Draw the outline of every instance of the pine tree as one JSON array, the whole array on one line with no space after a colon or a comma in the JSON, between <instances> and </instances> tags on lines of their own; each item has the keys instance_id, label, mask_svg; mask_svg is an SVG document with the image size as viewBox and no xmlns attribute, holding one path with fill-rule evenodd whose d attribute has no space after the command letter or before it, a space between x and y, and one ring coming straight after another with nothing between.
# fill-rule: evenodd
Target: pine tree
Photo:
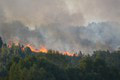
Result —
<instances>
[{"instance_id":1,"label":"pine tree","mask_svg":"<svg viewBox=\"0 0 120 80\"><path fill-rule=\"evenodd\" d=\"M0 49L2 47L3 43L1 36L0 39Z\"/></svg>"}]
</instances>

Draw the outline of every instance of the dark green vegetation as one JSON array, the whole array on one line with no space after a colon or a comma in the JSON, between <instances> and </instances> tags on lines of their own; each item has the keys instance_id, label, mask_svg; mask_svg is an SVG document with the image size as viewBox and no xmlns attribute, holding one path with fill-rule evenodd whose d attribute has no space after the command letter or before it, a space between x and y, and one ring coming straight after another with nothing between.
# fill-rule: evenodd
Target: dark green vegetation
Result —
<instances>
[{"instance_id":1,"label":"dark green vegetation","mask_svg":"<svg viewBox=\"0 0 120 80\"><path fill-rule=\"evenodd\" d=\"M13 44L11 48L8 48L6 44L3 44L3 43L0 37L0 80L120 80L120 51L108 52L110 51L95 51L93 55L83 55L81 54L77 57L74 56L72 57L59 54L59 52L51 50L49 50L47 54L43 53L33 53L29 48L25 48L24 52L22 49L22 46L16 46Z\"/></svg>"}]
</instances>

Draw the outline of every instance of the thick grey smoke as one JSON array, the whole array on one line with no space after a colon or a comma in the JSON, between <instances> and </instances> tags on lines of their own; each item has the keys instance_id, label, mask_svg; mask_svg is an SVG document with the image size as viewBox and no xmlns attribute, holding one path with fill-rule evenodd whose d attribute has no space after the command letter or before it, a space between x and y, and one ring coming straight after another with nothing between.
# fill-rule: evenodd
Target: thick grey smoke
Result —
<instances>
[{"instance_id":1,"label":"thick grey smoke","mask_svg":"<svg viewBox=\"0 0 120 80\"><path fill-rule=\"evenodd\" d=\"M70 4L71 9L75 11L75 9L77 13L77 11L81 11L81 12L83 15L85 19L85 22L96 21L108 21L119 22L120 24L120 15L119 17L120 12L119 7L120 9L120 0L66 0L68 4L69 6Z\"/></svg>"},{"instance_id":2,"label":"thick grey smoke","mask_svg":"<svg viewBox=\"0 0 120 80\"><path fill-rule=\"evenodd\" d=\"M4 13L5 21L9 21L9 22L18 20L25 24L32 26L39 25L47 25L52 24L57 25L68 26L73 25L71 26L79 25L83 25L86 23L94 21L108 21L119 22L120 24L120 15L119 17L120 12L119 7L120 9L120 0L84 0L48 0L0 0L0 15Z\"/></svg>"},{"instance_id":3,"label":"thick grey smoke","mask_svg":"<svg viewBox=\"0 0 120 80\"><path fill-rule=\"evenodd\" d=\"M76 27L71 27L73 26L67 27L57 27L53 26L48 27L40 26L42 27L37 27L33 30L31 30L19 21L14 21L16 22L8 23L1 23L0 26L0 35L4 38L2 39L7 40L6 42L10 40L17 40L24 44L25 43L29 43L36 46L37 48L43 45L45 45L48 49L52 49L64 51L78 51L80 50L84 52L91 52L94 50L114 50L120 47L120 36L119 38L120 33L120 29L119 24L110 22L92 23L87 26L81 27L80 26Z\"/></svg>"},{"instance_id":4,"label":"thick grey smoke","mask_svg":"<svg viewBox=\"0 0 120 80\"><path fill-rule=\"evenodd\" d=\"M10 40L14 40L14 39L22 42L23 43L29 43L33 44L37 47L44 45L48 48L50 49L51 48L57 50L77 51L80 50L84 52L87 52L100 49L104 50L108 49L113 50L117 49L120 45L120 37L119 39L120 31L120 15L119 17L120 12L119 7L120 9L120 0L68 0L18 0L0 0L0 34L4 39L7 43ZM89 23L93 21L98 22L96 23L91 23L90 25ZM89 24L87 26L84 25Z\"/></svg>"},{"instance_id":5,"label":"thick grey smoke","mask_svg":"<svg viewBox=\"0 0 120 80\"><path fill-rule=\"evenodd\" d=\"M80 12L80 11L77 12L72 14L70 13L66 4L64 0L51 0L53 1L47 0L0 0L0 7L2 7L4 13L4 17L5 17L7 22L15 21L18 20L16 21L21 21L23 23L27 25L33 26L38 25L47 25L51 24L58 25L66 26L73 25L83 25L84 21L84 19L81 13ZM0 12L2 12L1 10Z\"/></svg>"}]
</instances>

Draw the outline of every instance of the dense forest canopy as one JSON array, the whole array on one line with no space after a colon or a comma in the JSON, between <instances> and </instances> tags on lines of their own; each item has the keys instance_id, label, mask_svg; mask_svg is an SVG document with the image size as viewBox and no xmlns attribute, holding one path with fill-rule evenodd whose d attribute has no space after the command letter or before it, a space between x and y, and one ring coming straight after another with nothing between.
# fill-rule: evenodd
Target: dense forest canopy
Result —
<instances>
[{"instance_id":1,"label":"dense forest canopy","mask_svg":"<svg viewBox=\"0 0 120 80\"><path fill-rule=\"evenodd\" d=\"M41 52L38 53L32 52L30 48L28 47L27 47L23 50L22 51L23 46L19 44L19 45L12 44L11 48L10 46L9 48L5 42L4 44L1 37L0 40L0 80L120 80L120 62L119 64L120 58L120 50L112 52L108 51L94 51L92 55L85 55L80 52L79 54L78 52L78 56L73 56L63 55L59 53L59 51L50 50L49 49L47 53Z\"/></svg>"}]
</instances>

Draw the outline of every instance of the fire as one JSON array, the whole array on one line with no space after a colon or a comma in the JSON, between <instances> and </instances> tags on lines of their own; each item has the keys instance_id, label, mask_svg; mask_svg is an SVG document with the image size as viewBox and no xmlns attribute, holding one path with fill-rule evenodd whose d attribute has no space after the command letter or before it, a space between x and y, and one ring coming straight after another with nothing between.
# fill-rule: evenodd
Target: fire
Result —
<instances>
[{"instance_id":1,"label":"fire","mask_svg":"<svg viewBox=\"0 0 120 80\"><path fill-rule=\"evenodd\" d=\"M66 51L65 53L64 51L64 55L71 56L76 56L76 54L74 53L70 53Z\"/></svg>"},{"instance_id":2,"label":"fire","mask_svg":"<svg viewBox=\"0 0 120 80\"><path fill-rule=\"evenodd\" d=\"M43 46L39 49L36 49L32 46L29 44L25 46L30 48L32 52L39 53L40 52L47 53L49 51L44 47Z\"/></svg>"},{"instance_id":3,"label":"fire","mask_svg":"<svg viewBox=\"0 0 120 80\"><path fill-rule=\"evenodd\" d=\"M8 48L11 48L14 43L15 46L19 46L19 42L18 41L14 41L13 43L13 41L9 41L8 44Z\"/></svg>"},{"instance_id":4,"label":"fire","mask_svg":"<svg viewBox=\"0 0 120 80\"><path fill-rule=\"evenodd\" d=\"M48 51L43 45L40 49L40 52L47 53Z\"/></svg>"},{"instance_id":5,"label":"fire","mask_svg":"<svg viewBox=\"0 0 120 80\"><path fill-rule=\"evenodd\" d=\"M43 46L42 46L38 49L37 49L33 46L29 44L26 44L28 45L25 45L21 48L23 52L27 46L28 47L29 47L32 52L38 53L42 52L43 53L48 53L48 49L47 49ZM59 51L61 53L64 55L71 56L79 56L77 54L68 52L68 51L63 52ZM19 42L15 42L14 40L14 42L10 41L8 43L8 48L11 48L13 43L17 46L19 46Z\"/></svg>"},{"instance_id":6,"label":"fire","mask_svg":"<svg viewBox=\"0 0 120 80\"><path fill-rule=\"evenodd\" d=\"M44 53L48 53L48 50L43 46L39 49L35 49L34 47L29 44L25 46L30 48L32 52L39 53L40 52ZM63 52L63 55L72 56L78 56L74 53L70 53L66 51L67 52Z\"/></svg>"}]
</instances>

